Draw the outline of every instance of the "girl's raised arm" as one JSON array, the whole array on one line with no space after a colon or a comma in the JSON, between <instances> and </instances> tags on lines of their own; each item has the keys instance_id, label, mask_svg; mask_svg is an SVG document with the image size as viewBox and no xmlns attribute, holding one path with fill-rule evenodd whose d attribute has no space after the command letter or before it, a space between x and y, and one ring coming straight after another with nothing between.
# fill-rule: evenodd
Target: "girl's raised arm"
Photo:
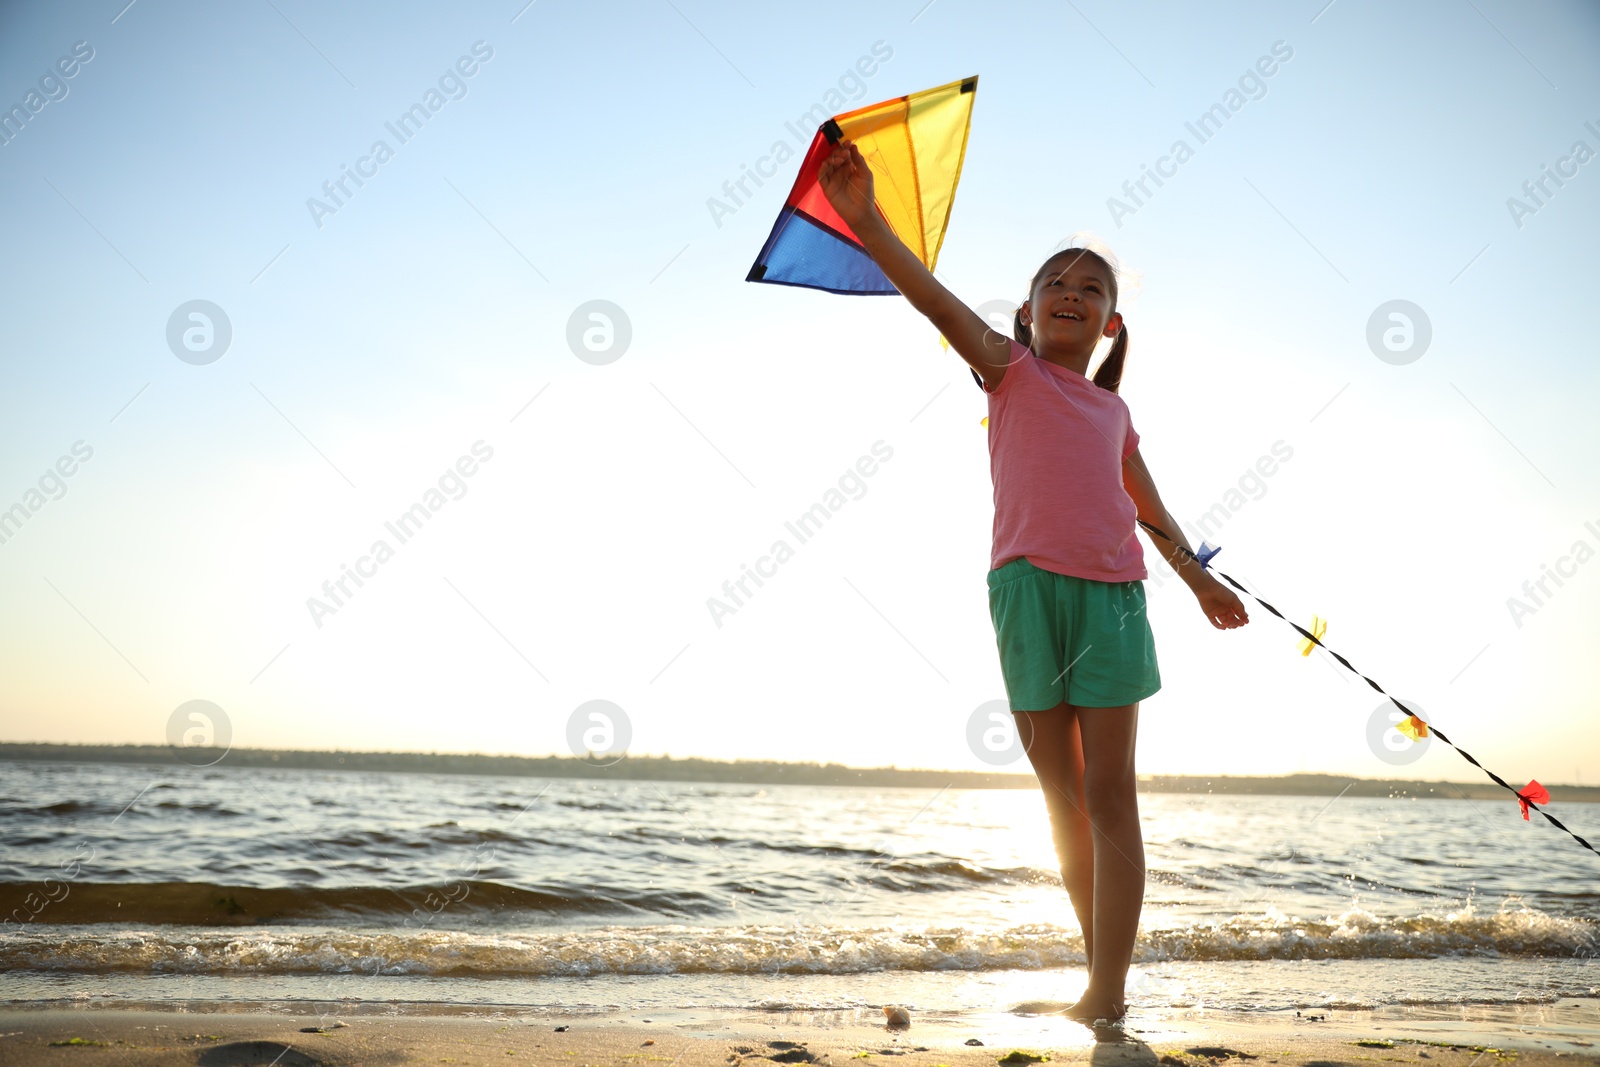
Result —
<instances>
[{"instance_id":1,"label":"girl's raised arm","mask_svg":"<svg viewBox=\"0 0 1600 1067\"><path fill-rule=\"evenodd\" d=\"M1011 342L944 287L889 227L875 207L873 176L858 148L849 140L841 140L820 169L819 182L832 207L855 233L886 277L940 332L960 356L975 370L989 392L998 386L1009 363Z\"/></svg>"}]
</instances>

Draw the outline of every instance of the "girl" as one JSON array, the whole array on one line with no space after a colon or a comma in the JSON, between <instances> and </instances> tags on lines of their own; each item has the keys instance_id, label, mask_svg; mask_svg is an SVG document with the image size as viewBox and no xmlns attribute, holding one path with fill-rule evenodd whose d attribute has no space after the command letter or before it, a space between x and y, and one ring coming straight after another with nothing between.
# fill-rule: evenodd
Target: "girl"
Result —
<instances>
[{"instance_id":1,"label":"girl","mask_svg":"<svg viewBox=\"0 0 1600 1067\"><path fill-rule=\"evenodd\" d=\"M942 334L969 365L988 395L991 462L996 513L988 595L1007 692L1021 739L1044 792L1063 878L1082 930L1089 977L1084 994L1063 1013L1082 1022L1120 1024L1125 1013L1124 986L1138 926L1144 887L1144 856L1137 804L1134 753L1139 702L1161 688L1142 582L1146 576L1135 517L1187 541L1164 506L1137 448L1139 437L1117 392L1127 352L1127 331L1117 310L1117 277L1110 263L1089 249L1068 248L1041 265L1015 318L1016 341L999 335L944 287L894 234L875 208L873 176L856 145L841 140L819 172L824 194L892 283ZM1195 595L1208 619L1220 630L1244 625L1249 619L1237 596L1170 543L1162 552ZM1101 336L1116 340L1091 381L1087 366Z\"/></svg>"}]
</instances>

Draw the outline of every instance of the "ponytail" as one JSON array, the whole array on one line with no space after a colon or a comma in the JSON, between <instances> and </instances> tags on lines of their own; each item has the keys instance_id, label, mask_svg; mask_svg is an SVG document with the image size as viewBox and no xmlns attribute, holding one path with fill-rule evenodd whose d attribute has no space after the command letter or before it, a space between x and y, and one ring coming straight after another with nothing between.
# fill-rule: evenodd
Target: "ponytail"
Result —
<instances>
[{"instance_id":1,"label":"ponytail","mask_svg":"<svg viewBox=\"0 0 1600 1067\"><path fill-rule=\"evenodd\" d=\"M1032 349L1031 327L1023 323L1019 307L1014 314L1013 327L1013 336L1017 342L1027 348Z\"/></svg>"},{"instance_id":2,"label":"ponytail","mask_svg":"<svg viewBox=\"0 0 1600 1067\"><path fill-rule=\"evenodd\" d=\"M1125 322L1119 325L1119 330L1107 355L1095 372L1092 379L1094 384L1113 393L1118 392L1124 368L1128 342L1128 333Z\"/></svg>"}]
</instances>

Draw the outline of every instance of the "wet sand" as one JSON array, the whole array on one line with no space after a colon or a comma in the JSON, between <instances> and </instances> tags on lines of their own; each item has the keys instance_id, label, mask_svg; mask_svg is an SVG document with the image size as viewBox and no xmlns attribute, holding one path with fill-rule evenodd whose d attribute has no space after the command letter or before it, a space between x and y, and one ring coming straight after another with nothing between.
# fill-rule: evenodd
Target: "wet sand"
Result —
<instances>
[{"instance_id":1,"label":"wet sand","mask_svg":"<svg viewBox=\"0 0 1600 1067\"><path fill-rule=\"evenodd\" d=\"M909 1030L889 1031L874 1010L766 1014L697 1012L657 1017L538 1015L507 1009L407 1005L404 1012L370 1003L329 1015L299 1014L300 1007L184 1003L180 1008L12 1007L0 1011L0 1066L194 1064L203 1067L432 1064L616 1065L626 1067L872 1062L918 1067L1040 1062L1163 1067L1377 1067L1395 1063L1437 1067L1544 1067L1579 1064L1600 1066L1600 1003L1569 1000L1554 1006L1419 1013L1408 1011L1252 1016L1191 1010L1156 1019L1132 1019L1126 1031L1090 1029L1055 1016L1025 1013L914 1016Z\"/></svg>"}]
</instances>

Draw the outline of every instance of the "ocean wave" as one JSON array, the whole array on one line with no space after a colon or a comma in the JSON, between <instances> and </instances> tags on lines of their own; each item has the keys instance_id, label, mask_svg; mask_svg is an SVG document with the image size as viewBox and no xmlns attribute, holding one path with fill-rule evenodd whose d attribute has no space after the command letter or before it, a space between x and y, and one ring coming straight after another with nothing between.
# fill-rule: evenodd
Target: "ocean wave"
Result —
<instances>
[{"instance_id":1,"label":"ocean wave","mask_svg":"<svg viewBox=\"0 0 1600 1067\"><path fill-rule=\"evenodd\" d=\"M698 888L687 882L671 889L569 881L526 887L488 880L452 879L435 884L265 887L177 881L147 882L76 882L67 887L65 896L40 907L38 901L47 894L38 882L0 881L0 917L75 924L111 922L193 925L241 925L266 922L318 921L346 917L410 916L419 909L457 913L493 911L507 918L519 913L585 916L636 916L670 920L704 918L726 912L730 896L763 899L777 913L802 900L805 876L765 872ZM811 892L867 888L895 893L957 892L979 886L1058 884L1057 874L1028 867L992 868L938 856L918 859L885 857L876 862L810 873ZM394 844L375 831L326 840L324 846ZM640 860L661 865L679 861L665 853L646 853Z\"/></svg>"},{"instance_id":2,"label":"ocean wave","mask_svg":"<svg viewBox=\"0 0 1600 1067\"><path fill-rule=\"evenodd\" d=\"M131 930L99 931L87 936L37 936L26 932L0 940L0 969L84 973L132 972L235 975L292 975L347 974L473 978L585 977L612 975L731 974L847 974L892 971L1039 969L1084 962L1078 936L1037 927L987 934L966 931L812 930L781 927L703 928L647 927L588 930L573 933L498 936L451 931L391 932L259 930L246 934L207 931L184 937L168 931Z\"/></svg>"},{"instance_id":3,"label":"ocean wave","mask_svg":"<svg viewBox=\"0 0 1600 1067\"><path fill-rule=\"evenodd\" d=\"M723 900L695 890L629 890L593 884L528 889L489 881L463 879L425 885L322 887L259 887L190 882L132 883L96 882L0 883L0 916L10 916L16 923L83 924L118 923L194 926L231 926L343 920L409 920L427 922L446 910L453 917L494 913L503 918L526 916L702 918L724 911Z\"/></svg>"},{"instance_id":4,"label":"ocean wave","mask_svg":"<svg viewBox=\"0 0 1600 1067\"><path fill-rule=\"evenodd\" d=\"M1469 907L1441 915L1383 916L1358 908L1318 920L1295 919L1269 907L1265 914L1141 933L1140 943L1146 963L1173 960L1235 960L1398 959L1461 956L1559 957L1594 954L1600 947L1600 924L1593 920L1555 916L1527 907L1506 908L1483 915Z\"/></svg>"},{"instance_id":5,"label":"ocean wave","mask_svg":"<svg viewBox=\"0 0 1600 1067\"><path fill-rule=\"evenodd\" d=\"M270 927L239 931L122 928L95 930L17 927L0 940L0 970L88 973L132 972L234 975L356 974L494 978L499 977L702 974L853 974L879 972L1034 970L1084 964L1082 939L1075 930L1034 924L998 930L748 926L715 928L656 925L539 933L485 933L420 929L319 929ZM1569 958L1592 953L1597 943L1595 922L1555 917L1524 909L1481 915L1381 917L1355 911L1314 921L1268 916L1185 928L1141 931L1133 962L1341 959L1495 958Z\"/></svg>"}]
</instances>

